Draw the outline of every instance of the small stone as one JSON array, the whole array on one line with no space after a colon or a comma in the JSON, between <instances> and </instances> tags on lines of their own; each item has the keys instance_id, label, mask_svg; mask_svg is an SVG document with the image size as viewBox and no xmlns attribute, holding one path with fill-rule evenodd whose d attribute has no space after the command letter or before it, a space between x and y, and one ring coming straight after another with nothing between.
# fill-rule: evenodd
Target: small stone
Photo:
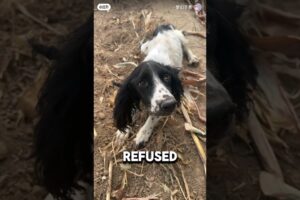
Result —
<instances>
[{"instance_id":1,"label":"small stone","mask_svg":"<svg viewBox=\"0 0 300 200\"><path fill-rule=\"evenodd\" d=\"M100 120L106 119L105 118L105 114L101 112L100 114L99 112L99 116Z\"/></svg>"}]
</instances>

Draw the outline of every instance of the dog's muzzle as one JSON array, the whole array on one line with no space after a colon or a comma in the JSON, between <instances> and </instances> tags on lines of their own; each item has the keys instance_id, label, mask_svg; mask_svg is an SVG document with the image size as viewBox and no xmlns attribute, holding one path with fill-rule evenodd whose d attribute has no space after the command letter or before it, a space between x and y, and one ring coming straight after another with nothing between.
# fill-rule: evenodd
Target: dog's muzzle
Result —
<instances>
[{"instance_id":1,"label":"dog's muzzle","mask_svg":"<svg viewBox=\"0 0 300 200\"><path fill-rule=\"evenodd\" d=\"M165 116L169 115L175 110L177 103L176 99L173 97L169 96L159 102L158 103L159 109L157 113L155 114L161 116Z\"/></svg>"}]
</instances>

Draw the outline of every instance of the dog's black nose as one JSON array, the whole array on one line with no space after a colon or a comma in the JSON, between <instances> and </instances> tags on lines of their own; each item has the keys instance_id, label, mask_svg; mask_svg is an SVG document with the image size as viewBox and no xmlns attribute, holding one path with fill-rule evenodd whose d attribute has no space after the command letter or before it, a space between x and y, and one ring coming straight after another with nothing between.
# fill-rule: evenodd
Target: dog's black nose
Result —
<instances>
[{"instance_id":1,"label":"dog's black nose","mask_svg":"<svg viewBox=\"0 0 300 200\"><path fill-rule=\"evenodd\" d=\"M169 99L164 100L161 104L161 111L168 114L172 112L175 109L177 102L175 99L171 98Z\"/></svg>"}]
</instances>

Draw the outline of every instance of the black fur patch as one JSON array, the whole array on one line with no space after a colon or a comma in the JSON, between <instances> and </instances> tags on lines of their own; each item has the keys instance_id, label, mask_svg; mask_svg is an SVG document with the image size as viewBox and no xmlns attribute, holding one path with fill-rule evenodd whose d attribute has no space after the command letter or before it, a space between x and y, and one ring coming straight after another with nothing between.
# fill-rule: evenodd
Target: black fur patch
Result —
<instances>
[{"instance_id":1,"label":"black fur patch","mask_svg":"<svg viewBox=\"0 0 300 200\"><path fill-rule=\"evenodd\" d=\"M91 17L87 22L72 33L59 54L59 56L51 70L47 79L40 93L37 109L40 117L35 129L35 141L36 171L37 177L41 184L54 196L69 200L72 190L79 187L76 183L77 180L93 174L93 102L93 68L93 18Z\"/></svg>"},{"instance_id":2,"label":"black fur patch","mask_svg":"<svg viewBox=\"0 0 300 200\"><path fill-rule=\"evenodd\" d=\"M257 70L253 62L251 54L249 52L249 46L237 27L236 23L237 17L242 13L242 8L226 1L218 1L208 1L207 24L208 33L207 40L207 63L208 69L221 84L222 84L229 94L232 100L237 105L236 114L238 120L244 120L248 113L248 105L250 101L249 94L249 86L255 89L256 84Z\"/></svg>"},{"instance_id":3,"label":"black fur patch","mask_svg":"<svg viewBox=\"0 0 300 200\"><path fill-rule=\"evenodd\" d=\"M174 25L170 24L161 24L163 25L159 25L155 30L153 33L153 37L157 36L159 34L157 33L161 33L168 30L172 30L176 29Z\"/></svg>"}]
</instances>

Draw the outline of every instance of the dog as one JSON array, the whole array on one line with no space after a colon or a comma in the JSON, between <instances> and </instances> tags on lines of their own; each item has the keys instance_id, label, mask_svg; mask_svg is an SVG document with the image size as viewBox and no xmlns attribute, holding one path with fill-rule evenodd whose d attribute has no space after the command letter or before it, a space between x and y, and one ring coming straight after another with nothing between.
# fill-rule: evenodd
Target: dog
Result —
<instances>
[{"instance_id":1,"label":"dog","mask_svg":"<svg viewBox=\"0 0 300 200\"><path fill-rule=\"evenodd\" d=\"M35 128L34 139L34 151L36 159L35 164L36 177L40 183L49 193L45 200L62 199L70 200L93 199L92 189L93 177L93 78L93 17L89 17L91 18L72 33L60 50L53 47L48 48L42 45L32 44L33 50L47 57L51 60L54 60L54 64L50 70L48 77L40 92L37 108L39 118Z\"/></svg>"},{"instance_id":2,"label":"dog","mask_svg":"<svg viewBox=\"0 0 300 200\"><path fill-rule=\"evenodd\" d=\"M236 22L243 11L243 7L226 0L212 0L207 2L208 9L207 16L207 129L209 136L207 146L209 148L214 146L229 133L234 133L234 125L243 123L247 120L249 111L251 104L251 92L256 88L256 80L258 73L249 49L249 45L238 28Z\"/></svg>"},{"instance_id":3,"label":"dog","mask_svg":"<svg viewBox=\"0 0 300 200\"><path fill-rule=\"evenodd\" d=\"M181 97L183 93L183 88L180 80L178 74L182 68L183 59L185 56L190 64L198 63L198 59L187 46L187 41L182 31L178 30L172 24L164 24L157 27L153 34L152 39L147 41L141 45L141 52L146 55L144 59L131 73L125 80L119 89L115 99L115 104L113 112L113 117L118 131L116 132L117 136L121 138L125 135L129 133L129 128L132 123L132 117L135 111L140 108L139 105L141 101L144 104L150 114L145 123L138 132L134 140L136 148L142 148L149 139L156 125L162 117L170 115L180 103Z\"/></svg>"}]
</instances>

